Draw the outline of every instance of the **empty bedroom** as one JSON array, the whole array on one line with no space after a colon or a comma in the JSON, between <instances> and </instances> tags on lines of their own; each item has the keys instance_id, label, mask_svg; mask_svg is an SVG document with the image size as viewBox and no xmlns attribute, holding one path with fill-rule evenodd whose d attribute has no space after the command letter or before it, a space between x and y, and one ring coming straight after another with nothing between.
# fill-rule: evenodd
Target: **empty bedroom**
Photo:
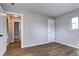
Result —
<instances>
[{"instance_id":1,"label":"empty bedroom","mask_svg":"<svg viewBox=\"0 0 79 59\"><path fill-rule=\"evenodd\" d=\"M0 56L79 56L79 3L0 3Z\"/></svg>"}]
</instances>

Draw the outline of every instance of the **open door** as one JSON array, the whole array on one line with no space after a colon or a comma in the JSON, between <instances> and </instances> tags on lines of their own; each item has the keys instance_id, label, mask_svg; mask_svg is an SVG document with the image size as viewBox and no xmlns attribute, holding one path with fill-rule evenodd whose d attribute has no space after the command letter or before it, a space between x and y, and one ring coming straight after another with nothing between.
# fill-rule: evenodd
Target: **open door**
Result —
<instances>
[{"instance_id":1,"label":"open door","mask_svg":"<svg viewBox=\"0 0 79 59\"><path fill-rule=\"evenodd\" d=\"M6 26L6 16L0 15L0 56L1 56L6 52L7 48L7 39Z\"/></svg>"}]
</instances>

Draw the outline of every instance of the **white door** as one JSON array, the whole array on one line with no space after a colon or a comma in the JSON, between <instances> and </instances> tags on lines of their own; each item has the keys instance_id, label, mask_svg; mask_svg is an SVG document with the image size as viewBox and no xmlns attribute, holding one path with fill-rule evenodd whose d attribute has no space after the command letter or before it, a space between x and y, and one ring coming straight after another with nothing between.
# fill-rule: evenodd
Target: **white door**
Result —
<instances>
[{"instance_id":1,"label":"white door","mask_svg":"<svg viewBox=\"0 0 79 59\"><path fill-rule=\"evenodd\" d=\"M48 42L54 42L55 38L55 20L51 19L48 19Z\"/></svg>"},{"instance_id":2,"label":"white door","mask_svg":"<svg viewBox=\"0 0 79 59\"><path fill-rule=\"evenodd\" d=\"M2 54L1 51L1 44L2 36L1 35L2 35L1 31L2 33L1 22L1 17L0 15L0 56Z\"/></svg>"},{"instance_id":3,"label":"white door","mask_svg":"<svg viewBox=\"0 0 79 59\"><path fill-rule=\"evenodd\" d=\"M0 56L1 56L6 52L7 46L7 40L6 27L6 17L5 16L1 16L0 14Z\"/></svg>"}]
</instances>

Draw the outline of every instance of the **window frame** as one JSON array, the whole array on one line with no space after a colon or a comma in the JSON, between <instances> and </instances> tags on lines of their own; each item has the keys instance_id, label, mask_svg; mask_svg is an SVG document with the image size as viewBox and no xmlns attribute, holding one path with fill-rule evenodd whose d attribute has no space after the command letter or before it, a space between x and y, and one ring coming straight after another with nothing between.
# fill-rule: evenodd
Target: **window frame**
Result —
<instances>
[{"instance_id":1,"label":"window frame","mask_svg":"<svg viewBox=\"0 0 79 59\"><path fill-rule=\"evenodd\" d=\"M70 31L77 30L79 30L79 17L77 16L73 17L72 17L70 21ZM78 17L78 28L72 29L72 19L76 17Z\"/></svg>"}]
</instances>

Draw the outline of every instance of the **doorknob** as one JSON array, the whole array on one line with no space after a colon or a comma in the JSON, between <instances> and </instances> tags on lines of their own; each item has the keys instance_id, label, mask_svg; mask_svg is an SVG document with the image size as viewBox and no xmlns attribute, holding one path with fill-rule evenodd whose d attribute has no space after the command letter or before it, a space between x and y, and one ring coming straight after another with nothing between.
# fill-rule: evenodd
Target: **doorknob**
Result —
<instances>
[{"instance_id":1,"label":"doorknob","mask_svg":"<svg viewBox=\"0 0 79 59\"><path fill-rule=\"evenodd\" d=\"M1 38L3 35L0 35Z\"/></svg>"},{"instance_id":2,"label":"doorknob","mask_svg":"<svg viewBox=\"0 0 79 59\"><path fill-rule=\"evenodd\" d=\"M49 33L50 35L50 32Z\"/></svg>"}]
</instances>

